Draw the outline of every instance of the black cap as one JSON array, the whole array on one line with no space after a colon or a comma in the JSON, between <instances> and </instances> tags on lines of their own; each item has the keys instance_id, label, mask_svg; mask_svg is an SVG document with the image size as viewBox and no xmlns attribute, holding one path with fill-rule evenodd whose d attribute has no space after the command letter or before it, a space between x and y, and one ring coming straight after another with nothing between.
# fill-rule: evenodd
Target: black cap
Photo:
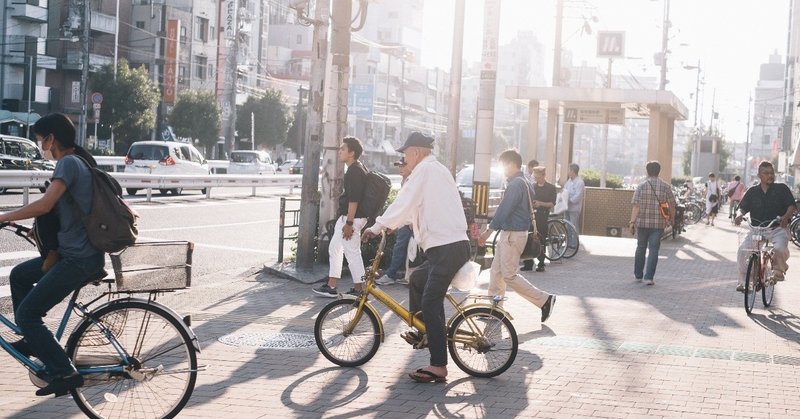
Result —
<instances>
[{"instance_id":1,"label":"black cap","mask_svg":"<svg viewBox=\"0 0 800 419\"><path fill-rule=\"evenodd\" d=\"M428 148L433 149L433 145L434 139L419 132L412 132L407 139L403 145L395 151L403 152L409 147L417 147Z\"/></svg>"}]
</instances>

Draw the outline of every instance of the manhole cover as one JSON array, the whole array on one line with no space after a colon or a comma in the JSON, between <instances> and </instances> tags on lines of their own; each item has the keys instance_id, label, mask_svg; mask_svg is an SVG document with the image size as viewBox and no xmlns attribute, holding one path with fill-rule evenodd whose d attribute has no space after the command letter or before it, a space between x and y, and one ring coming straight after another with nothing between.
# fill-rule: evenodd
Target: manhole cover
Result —
<instances>
[{"instance_id":1,"label":"manhole cover","mask_svg":"<svg viewBox=\"0 0 800 419\"><path fill-rule=\"evenodd\" d=\"M227 345L239 347L252 347L283 350L298 349L313 347L316 345L314 336L309 334L291 333L235 333L220 337L218 341Z\"/></svg>"}]
</instances>

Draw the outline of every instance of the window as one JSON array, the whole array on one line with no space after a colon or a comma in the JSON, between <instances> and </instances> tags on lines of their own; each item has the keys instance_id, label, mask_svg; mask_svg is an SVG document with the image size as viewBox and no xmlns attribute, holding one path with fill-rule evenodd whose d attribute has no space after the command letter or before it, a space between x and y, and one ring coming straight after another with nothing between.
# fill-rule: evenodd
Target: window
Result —
<instances>
[{"instance_id":1,"label":"window","mask_svg":"<svg viewBox=\"0 0 800 419\"><path fill-rule=\"evenodd\" d=\"M195 39L200 40L204 42L208 42L208 35L209 23L208 19L200 17L195 17Z\"/></svg>"},{"instance_id":2,"label":"window","mask_svg":"<svg viewBox=\"0 0 800 419\"><path fill-rule=\"evenodd\" d=\"M214 26L210 26L210 30L209 31L211 40L215 40L215 28Z\"/></svg>"},{"instance_id":3,"label":"window","mask_svg":"<svg viewBox=\"0 0 800 419\"><path fill-rule=\"evenodd\" d=\"M179 79L184 79L186 76L186 66L182 65L180 65L178 69L178 75Z\"/></svg>"},{"instance_id":4,"label":"window","mask_svg":"<svg viewBox=\"0 0 800 419\"><path fill-rule=\"evenodd\" d=\"M182 42L186 42L187 40L187 29L185 26L181 26L180 29L180 41Z\"/></svg>"},{"instance_id":5,"label":"window","mask_svg":"<svg viewBox=\"0 0 800 419\"><path fill-rule=\"evenodd\" d=\"M207 67L206 75L209 79L210 78L214 76L213 68L213 64L208 64Z\"/></svg>"},{"instance_id":6,"label":"window","mask_svg":"<svg viewBox=\"0 0 800 419\"><path fill-rule=\"evenodd\" d=\"M143 21L136 21L135 23L135 27L138 29L144 29L145 27L145 22Z\"/></svg>"},{"instance_id":7,"label":"window","mask_svg":"<svg viewBox=\"0 0 800 419\"><path fill-rule=\"evenodd\" d=\"M207 76L207 65L208 67L207 61L207 57L195 56L194 65L195 63L195 77L200 79L205 80Z\"/></svg>"}]
</instances>

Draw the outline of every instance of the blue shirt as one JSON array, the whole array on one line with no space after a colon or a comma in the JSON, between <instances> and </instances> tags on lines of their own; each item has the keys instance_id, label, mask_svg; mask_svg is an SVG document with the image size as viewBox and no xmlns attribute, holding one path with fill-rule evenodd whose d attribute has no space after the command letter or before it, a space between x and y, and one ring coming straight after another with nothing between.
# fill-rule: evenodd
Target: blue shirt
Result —
<instances>
[{"instance_id":1,"label":"blue shirt","mask_svg":"<svg viewBox=\"0 0 800 419\"><path fill-rule=\"evenodd\" d=\"M507 183L507 188L501 201L489 226L492 230L521 231L528 231L531 225L530 206L529 197L528 193L530 192L530 199L534 199L534 192L532 186L525 178L522 172L520 171L508 178Z\"/></svg>"},{"instance_id":2,"label":"blue shirt","mask_svg":"<svg viewBox=\"0 0 800 419\"><path fill-rule=\"evenodd\" d=\"M74 258L85 258L101 253L91 245L82 218L83 214L76 214L73 203L69 201L73 198L84 215L90 211L93 193L91 173L87 164L80 157L73 155L66 155L57 162L53 175L53 179L60 179L65 183L67 190L58 200L56 207L60 224L58 235L59 246L58 251L61 257Z\"/></svg>"}]
</instances>

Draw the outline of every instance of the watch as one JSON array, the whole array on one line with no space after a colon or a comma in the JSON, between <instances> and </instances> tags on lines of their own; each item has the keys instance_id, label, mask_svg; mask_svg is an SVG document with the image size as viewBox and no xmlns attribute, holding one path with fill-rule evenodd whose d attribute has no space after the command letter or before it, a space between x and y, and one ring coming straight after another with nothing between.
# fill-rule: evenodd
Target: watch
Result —
<instances>
[{"instance_id":1,"label":"watch","mask_svg":"<svg viewBox=\"0 0 800 419\"><path fill-rule=\"evenodd\" d=\"M346 220L346 224L350 226L353 226L354 222L351 220Z\"/></svg>"}]
</instances>

